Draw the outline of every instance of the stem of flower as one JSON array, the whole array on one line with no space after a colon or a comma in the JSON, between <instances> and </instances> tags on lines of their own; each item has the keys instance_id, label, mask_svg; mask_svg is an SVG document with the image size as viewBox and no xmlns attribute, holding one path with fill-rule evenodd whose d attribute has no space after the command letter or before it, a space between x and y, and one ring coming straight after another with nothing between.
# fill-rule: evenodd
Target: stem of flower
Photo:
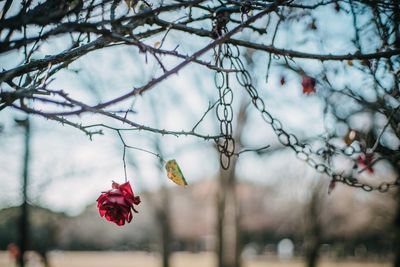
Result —
<instances>
[{"instance_id":1,"label":"stem of flower","mask_svg":"<svg viewBox=\"0 0 400 267\"><path fill-rule=\"evenodd\" d=\"M129 181L127 179L127 174L126 163L125 159L126 151L126 146L124 143L123 152L123 166L124 168L125 182Z\"/></svg>"}]
</instances>

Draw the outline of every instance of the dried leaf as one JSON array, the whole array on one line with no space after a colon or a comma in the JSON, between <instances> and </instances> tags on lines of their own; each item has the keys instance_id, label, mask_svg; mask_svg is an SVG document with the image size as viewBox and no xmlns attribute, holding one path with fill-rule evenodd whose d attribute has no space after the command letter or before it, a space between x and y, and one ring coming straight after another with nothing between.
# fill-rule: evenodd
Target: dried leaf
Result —
<instances>
[{"instance_id":1,"label":"dried leaf","mask_svg":"<svg viewBox=\"0 0 400 267\"><path fill-rule=\"evenodd\" d=\"M350 130L344 137L343 139L347 146L351 145L354 142L352 141L359 140L359 134L358 132L354 130Z\"/></svg>"},{"instance_id":2,"label":"dried leaf","mask_svg":"<svg viewBox=\"0 0 400 267\"><path fill-rule=\"evenodd\" d=\"M308 95L315 92L315 90L316 80L314 78L304 75L302 77L302 82L301 84L303 88L303 94L307 94Z\"/></svg>"},{"instance_id":3,"label":"dried leaf","mask_svg":"<svg viewBox=\"0 0 400 267\"><path fill-rule=\"evenodd\" d=\"M127 4L128 9L134 9L138 2L138 0L125 0L126 6Z\"/></svg>"},{"instance_id":4,"label":"dried leaf","mask_svg":"<svg viewBox=\"0 0 400 267\"><path fill-rule=\"evenodd\" d=\"M361 62L361 64L370 68L372 66L371 61L367 59L363 59Z\"/></svg>"},{"instance_id":5,"label":"dried leaf","mask_svg":"<svg viewBox=\"0 0 400 267\"><path fill-rule=\"evenodd\" d=\"M337 2L336 1L334 8L336 11L336 12L340 12L341 8L340 4Z\"/></svg>"},{"instance_id":6,"label":"dried leaf","mask_svg":"<svg viewBox=\"0 0 400 267\"><path fill-rule=\"evenodd\" d=\"M161 44L161 42L160 41L156 41L153 46L155 47L153 48L159 48Z\"/></svg>"},{"instance_id":7,"label":"dried leaf","mask_svg":"<svg viewBox=\"0 0 400 267\"><path fill-rule=\"evenodd\" d=\"M167 175L169 179L170 179L177 184L181 186L183 186L187 185L187 183L183 175L181 170L176 161L177 160L171 159L173 160L169 160L166 164L165 167L167 171Z\"/></svg>"},{"instance_id":8,"label":"dried leaf","mask_svg":"<svg viewBox=\"0 0 400 267\"><path fill-rule=\"evenodd\" d=\"M286 80L285 76L281 76L280 83L281 86L284 86L286 84Z\"/></svg>"}]
</instances>

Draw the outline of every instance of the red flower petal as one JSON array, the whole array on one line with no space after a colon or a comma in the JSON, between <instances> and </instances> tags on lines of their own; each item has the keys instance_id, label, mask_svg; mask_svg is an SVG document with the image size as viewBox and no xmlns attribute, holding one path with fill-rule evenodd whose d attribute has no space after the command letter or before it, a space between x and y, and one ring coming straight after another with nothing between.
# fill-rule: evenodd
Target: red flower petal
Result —
<instances>
[{"instance_id":1,"label":"red flower petal","mask_svg":"<svg viewBox=\"0 0 400 267\"><path fill-rule=\"evenodd\" d=\"M125 194L133 196L133 192L131 187L130 182L126 182L126 183L120 185L118 189L120 189L123 194Z\"/></svg>"},{"instance_id":2,"label":"red flower petal","mask_svg":"<svg viewBox=\"0 0 400 267\"><path fill-rule=\"evenodd\" d=\"M141 200L139 196L135 196L137 197L134 197L133 203L137 205L141 203Z\"/></svg>"},{"instance_id":3,"label":"red flower petal","mask_svg":"<svg viewBox=\"0 0 400 267\"><path fill-rule=\"evenodd\" d=\"M106 210L101 208L102 209L99 209L100 216L103 217L105 216L103 215L105 215L107 211Z\"/></svg>"},{"instance_id":4,"label":"red flower petal","mask_svg":"<svg viewBox=\"0 0 400 267\"><path fill-rule=\"evenodd\" d=\"M114 189L118 189L120 185L117 183L113 181L112 184L112 188Z\"/></svg>"},{"instance_id":5,"label":"red flower petal","mask_svg":"<svg viewBox=\"0 0 400 267\"><path fill-rule=\"evenodd\" d=\"M113 221L119 226L121 226L125 224L125 220L124 219L120 219L116 221Z\"/></svg>"},{"instance_id":6,"label":"red flower petal","mask_svg":"<svg viewBox=\"0 0 400 267\"><path fill-rule=\"evenodd\" d=\"M107 194L103 193L102 193L96 201L99 203L101 203L107 198Z\"/></svg>"},{"instance_id":7,"label":"red flower petal","mask_svg":"<svg viewBox=\"0 0 400 267\"><path fill-rule=\"evenodd\" d=\"M126 215L128 215L127 218L125 218L129 224L133 218L132 212L130 212Z\"/></svg>"},{"instance_id":8,"label":"red flower petal","mask_svg":"<svg viewBox=\"0 0 400 267\"><path fill-rule=\"evenodd\" d=\"M106 201L110 203L114 203L118 205L126 205L126 202L124 196L120 195L112 195L108 197Z\"/></svg>"}]
</instances>

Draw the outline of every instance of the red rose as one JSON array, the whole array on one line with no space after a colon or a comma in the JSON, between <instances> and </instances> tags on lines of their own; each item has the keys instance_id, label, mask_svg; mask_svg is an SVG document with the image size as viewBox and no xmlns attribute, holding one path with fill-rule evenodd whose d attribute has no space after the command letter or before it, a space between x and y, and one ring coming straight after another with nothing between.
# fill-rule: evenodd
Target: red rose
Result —
<instances>
[{"instance_id":1,"label":"red rose","mask_svg":"<svg viewBox=\"0 0 400 267\"><path fill-rule=\"evenodd\" d=\"M140 202L140 196L134 196L130 183L128 182L120 185L120 184L113 182L112 185L112 189L108 191L102 193L97 200L97 206L99 209L100 216L105 218L109 221L113 222L120 226L125 224L125 221L129 222L133 219L132 210L137 213L137 212L134 208L133 204L138 205Z\"/></svg>"}]
</instances>

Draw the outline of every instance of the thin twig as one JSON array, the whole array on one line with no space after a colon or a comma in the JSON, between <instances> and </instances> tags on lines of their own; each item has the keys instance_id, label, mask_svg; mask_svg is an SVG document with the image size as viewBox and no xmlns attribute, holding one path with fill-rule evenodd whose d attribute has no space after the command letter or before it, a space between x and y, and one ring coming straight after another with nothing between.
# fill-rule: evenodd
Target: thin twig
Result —
<instances>
[{"instance_id":1,"label":"thin twig","mask_svg":"<svg viewBox=\"0 0 400 267\"><path fill-rule=\"evenodd\" d=\"M368 152L369 153L374 153L377 148L379 144L380 140L388 126L389 126L392 118L395 113L399 110L400 106L399 106L394 109L393 110L387 120L387 123L385 125L377 138L377 139L372 147Z\"/></svg>"}]
</instances>

